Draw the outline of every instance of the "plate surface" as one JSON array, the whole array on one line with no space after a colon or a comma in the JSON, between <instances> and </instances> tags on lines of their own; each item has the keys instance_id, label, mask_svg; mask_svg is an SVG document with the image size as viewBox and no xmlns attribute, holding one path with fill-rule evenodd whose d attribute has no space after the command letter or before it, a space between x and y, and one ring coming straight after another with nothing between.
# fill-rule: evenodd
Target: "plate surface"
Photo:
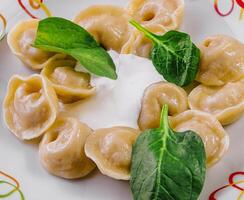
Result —
<instances>
[{"instance_id":1,"label":"plate surface","mask_svg":"<svg viewBox=\"0 0 244 200\"><path fill-rule=\"evenodd\" d=\"M37 156L37 144L33 143L23 143L16 139L6 128L3 122L1 108L0 113L1 117L0 128L0 172L4 172L13 176L19 181L21 190L27 200L41 200L45 199L72 200L128 200L132 199L128 182L124 181L117 181L102 175L97 171L84 179L73 181L69 181L49 175L42 167ZM230 1L223 3L224 1L215 1L218 6L214 9L214 1L192 0L186 0L185 16L184 23L181 29L190 34L195 42L198 42L207 36L219 33L231 35L244 42L244 18L240 21L240 8L236 2L234 2L234 8L228 17L222 17L217 14L216 10L223 14L228 12L232 6ZM229 150L222 160L212 168L208 169L205 186L200 199L205 200L209 198L210 193L222 186L228 184L229 175L234 172L243 172L236 175L235 180L244 180L243 174L244 174L244 144L243 146L244 136L243 132L244 124L244 117L230 126L225 127L230 136L230 146ZM96 0L92 1L88 0L43 0L44 3L54 16L61 16L72 19L80 10L94 4L109 4L125 6L127 4L127 0ZM22 63L17 58L11 54L6 42L6 37L0 43L0 105L5 95L8 79L14 74L28 75L33 72L24 67ZM30 18L20 7L17 0L1 0L0 7L0 13L6 18L7 24L7 30L20 19ZM230 187L216 194L217 199L224 200L237 199L240 190ZM29 7L27 1L23 1L30 13L38 17L45 17L45 13L42 9L34 10ZM6 199L11 199L15 200L20 199L19 193L15 192ZM11 188L1 186L0 191L0 195ZM0 180L12 181L5 175L0 175Z\"/></svg>"}]
</instances>

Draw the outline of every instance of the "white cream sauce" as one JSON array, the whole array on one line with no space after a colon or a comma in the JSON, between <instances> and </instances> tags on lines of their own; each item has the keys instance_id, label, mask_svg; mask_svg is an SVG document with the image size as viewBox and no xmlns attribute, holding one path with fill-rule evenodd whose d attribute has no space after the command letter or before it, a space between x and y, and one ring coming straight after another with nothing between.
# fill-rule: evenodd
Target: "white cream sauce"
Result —
<instances>
[{"instance_id":1,"label":"white cream sauce","mask_svg":"<svg viewBox=\"0 0 244 200\"><path fill-rule=\"evenodd\" d=\"M98 77L92 76L91 83L97 90L95 95L89 98L70 105L65 105L63 108L68 114L79 118L81 122L85 123L94 129L111 127L112 126L128 126L134 128L138 128L137 121L139 115L143 93L145 88L151 84L163 80L163 77L158 73L150 60L130 54L119 54L114 51L109 51L110 54L116 66L116 71L118 76L118 80L112 80L102 77Z\"/></svg>"}]
</instances>

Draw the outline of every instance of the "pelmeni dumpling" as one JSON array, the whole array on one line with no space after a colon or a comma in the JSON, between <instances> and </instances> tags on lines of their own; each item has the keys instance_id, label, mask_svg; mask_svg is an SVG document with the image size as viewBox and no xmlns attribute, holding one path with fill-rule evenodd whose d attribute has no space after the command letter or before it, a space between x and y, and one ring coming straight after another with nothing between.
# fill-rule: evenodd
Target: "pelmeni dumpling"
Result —
<instances>
[{"instance_id":1,"label":"pelmeni dumpling","mask_svg":"<svg viewBox=\"0 0 244 200\"><path fill-rule=\"evenodd\" d=\"M126 54L132 54L137 55L143 57L149 58L150 57L150 53L153 45L151 41L147 38L141 32L136 29L134 29L131 33L129 38L128 40L122 48L121 53ZM163 30L162 32L163 28L155 27L155 26L153 27L147 27L147 29L156 34L160 34L159 35L165 32L166 32L166 28L164 32Z\"/></svg>"},{"instance_id":2,"label":"pelmeni dumpling","mask_svg":"<svg viewBox=\"0 0 244 200\"><path fill-rule=\"evenodd\" d=\"M50 57L54 55L54 53L47 52L36 48L32 46L33 43L36 36L36 33L39 21L36 19L30 19L28 20L22 21L15 25L10 31L7 38L8 44L13 54L14 54L19 58L21 59L24 64L29 67L36 70L38 69L42 69L43 67L43 63L45 63Z\"/></svg>"},{"instance_id":3,"label":"pelmeni dumpling","mask_svg":"<svg viewBox=\"0 0 244 200\"><path fill-rule=\"evenodd\" d=\"M161 35L170 30L178 29L181 24L183 18L184 8L184 0L169 0L171 1L165 0L131 0L128 6L128 11L131 18L132 18L147 28L147 29L156 34ZM134 29L130 35L128 42L124 45L122 49L122 53L128 54L130 53L135 54L139 56L145 57L149 57L151 51L152 45L151 41L144 37L144 34L139 31Z\"/></svg>"},{"instance_id":4,"label":"pelmeni dumpling","mask_svg":"<svg viewBox=\"0 0 244 200\"><path fill-rule=\"evenodd\" d=\"M10 80L8 85L7 92L6 96L3 103L3 110L5 121L7 126L19 139L26 140L36 138L43 134L55 121L58 110L58 102L56 94L49 81L44 77L40 75L33 75L26 78L16 75L14 75Z\"/></svg>"},{"instance_id":5,"label":"pelmeni dumpling","mask_svg":"<svg viewBox=\"0 0 244 200\"><path fill-rule=\"evenodd\" d=\"M149 129L153 128L157 128L159 127L160 117L161 111L164 104L168 104L169 108L169 115L173 116L186 110L187 110L188 106L187 99L187 93L181 88L174 84L166 82L160 82L153 84L146 88L142 99L141 107L141 111L138 120L138 125L141 130Z\"/></svg>"},{"instance_id":6,"label":"pelmeni dumpling","mask_svg":"<svg viewBox=\"0 0 244 200\"><path fill-rule=\"evenodd\" d=\"M131 162L132 146L136 140L139 133L139 131L131 128L125 127L113 127L109 128L100 129L96 130L93 134L88 137L85 146L85 151L86 155L94 161L102 173L113 178L123 180L130 180L130 166Z\"/></svg>"},{"instance_id":7,"label":"pelmeni dumpling","mask_svg":"<svg viewBox=\"0 0 244 200\"><path fill-rule=\"evenodd\" d=\"M76 66L76 61L71 58L68 56L62 54L58 54L49 59L49 60L45 65L45 66L42 71L41 74L50 80L58 96L64 104L65 103L71 103L92 95L95 93L95 88L93 88L90 84L90 74L81 72L78 72L74 70L75 64Z\"/></svg>"},{"instance_id":8,"label":"pelmeni dumpling","mask_svg":"<svg viewBox=\"0 0 244 200\"><path fill-rule=\"evenodd\" d=\"M75 17L74 22L80 25L93 35L98 42L106 49L109 50L111 49L120 52L122 47L129 37L130 32L129 27L129 22L128 24L129 19L128 15L125 9L116 6L100 5L92 6L81 12Z\"/></svg>"},{"instance_id":9,"label":"pelmeni dumpling","mask_svg":"<svg viewBox=\"0 0 244 200\"><path fill-rule=\"evenodd\" d=\"M202 139L205 146L206 156L207 158L206 163L208 167L209 167L214 164L221 159L221 158L227 150L229 146L229 139L228 135L215 117L207 113L201 111L193 110L189 110L170 118L170 122L171 128L175 130L176 131L181 132L189 130L191 130L198 134Z\"/></svg>"},{"instance_id":10,"label":"pelmeni dumpling","mask_svg":"<svg viewBox=\"0 0 244 200\"><path fill-rule=\"evenodd\" d=\"M244 45L237 40L231 37L223 35L215 35L217 36L210 37L204 40L200 46L201 52L201 61L199 71L196 80L206 85L216 86L220 86L225 84L231 81L236 81L244 77Z\"/></svg>"},{"instance_id":11,"label":"pelmeni dumpling","mask_svg":"<svg viewBox=\"0 0 244 200\"><path fill-rule=\"evenodd\" d=\"M188 98L190 108L204 111L215 115L222 125L226 125L231 123L238 119L244 112L244 78L236 82L230 82L223 86L215 87L200 85L193 90L190 94Z\"/></svg>"},{"instance_id":12,"label":"pelmeni dumpling","mask_svg":"<svg viewBox=\"0 0 244 200\"><path fill-rule=\"evenodd\" d=\"M184 0L135 0L131 0L129 4L128 5L128 11L130 16L139 23L147 27L155 27L162 28L162 31L167 30L178 29L182 21L184 12Z\"/></svg>"},{"instance_id":13,"label":"pelmeni dumpling","mask_svg":"<svg viewBox=\"0 0 244 200\"><path fill-rule=\"evenodd\" d=\"M40 144L39 149L40 160L47 171L57 176L69 179L73 179L83 177L89 173L95 168L95 164L85 155L84 148L85 142L87 138L93 131L86 125L80 122L77 118L63 117L58 117L54 124L46 131L44 136Z\"/></svg>"}]
</instances>

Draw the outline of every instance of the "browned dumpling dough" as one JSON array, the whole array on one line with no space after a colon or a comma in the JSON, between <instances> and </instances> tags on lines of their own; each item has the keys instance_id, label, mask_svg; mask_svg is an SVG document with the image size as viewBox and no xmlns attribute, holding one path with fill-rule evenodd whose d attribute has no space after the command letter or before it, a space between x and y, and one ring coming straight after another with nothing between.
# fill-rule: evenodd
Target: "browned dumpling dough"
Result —
<instances>
[{"instance_id":1,"label":"browned dumpling dough","mask_svg":"<svg viewBox=\"0 0 244 200\"><path fill-rule=\"evenodd\" d=\"M138 120L138 125L141 130L149 129L154 128L159 128L161 110L164 104L168 104L169 108L169 115L173 116L186 110L187 110L188 106L187 99L187 93L181 88L174 84L166 82L160 82L153 84L146 88L142 99L141 107L141 111Z\"/></svg>"},{"instance_id":2,"label":"browned dumpling dough","mask_svg":"<svg viewBox=\"0 0 244 200\"><path fill-rule=\"evenodd\" d=\"M188 98L190 108L204 111L215 115L222 125L226 125L231 123L241 117L244 112L244 78L236 82L230 82L223 86L214 87L202 85L202 84L195 88L190 94Z\"/></svg>"},{"instance_id":3,"label":"browned dumpling dough","mask_svg":"<svg viewBox=\"0 0 244 200\"><path fill-rule=\"evenodd\" d=\"M57 176L69 179L73 179L83 177L89 173L95 168L95 164L85 155L84 148L85 142L87 138L93 131L86 125L80 122L77 118L63 117L58 117L54 124L46 131L44 136L40 144L39 149L39 153L40 159L45 169L51 173Z\"/></svg>"},{"instance_id":4,"label":"browned dumpling dough","mask_svg":"<svg viewBox=\"0 0 244 200\"><path fill-rule=\"evenodd\" d=\"M29 77L25 78L20 76L14 75L10 80L8 85L7 92L6 96L3 103L3 111L6 124L10 131L14 133L19 139L27 140L39 137L41 135L54 123L58 110L58 101L55 92L50 83L46 78L39 75L33 75Z\"/></svg>"},{"instance_id":5,"label":"browned dumpling dough","mask_svg":"<svg viewBox=\"0 0 244 200\"><path fill-rule=\"evenodd\" d=\"M74 68L76 64L76 61L69 57L69 56L61 54L57 54L48 60L45 65L41 73L44 76L49 79L49 80L52 84L60 100L64 103L72 103L79 100L92 95L95 93L95 88L93 88L90 84L90 74L86 73L80 72L75 71Z\"/></svg>"},{"instance_id":6,"label":"browned dumpling dough","mask_svg":"<svg viewBox=\"0 0 244 200\"><path fill-rule=\"evenodd\" d=\"M136 140L137 136L139 135L139 131L131 128L125 127L114 127L101 129L96 130L93 134L88 137L85 146L85 151L86 155L94 161L102 173L115 179L126 180L130 180L130 168L131 162L132 146Z\"/></svg>"},{"instance_id":7,"label":"browned dumpling dough","mask_svg":"<svg viewBox=\"0 0 244 200\"><path fill-rule=\"evenodd\" d=\"M43 63L45 63L50 57L54 55L54 53L47 52L36 48L32 46L36 36L36 33L39 21L36 19L31 19L23 21L22 21L15 25L10 31L7 37L7 41L10 48L13 54L14 54L19 58L20 58L23 63L30 68L35 70L42 69L43 67Z\"/></svg>"},{"instance_id":8,"label":"browned dumpling dough","mask_svg":"<svg viewBox=\"0 0 244 200\"><path fill-rule=\"evenodd\" d=\"M215 86L220 86L225 84L231 81L236 81L244 77L244 45L237 40L231 37L223 35L215 35L217 36L210 37L204 40L200 46L201 52L201 61L199 71L196 80L206 85Z\"/></svg>"},{"instance_id":9,"label":"browned dumpling dough","mask_svg":"<svg viewBox=\"0 0 244 200\"><path fill-rule=\"evenodd\" d=\"M182 0L131 0L128 6L128 11L130 16L135 20L144 26L152 32L161 35L166 32L170 30L178 29L181 23L183 18L184 8L184 1ZM152 47L151 41L145 38L143 33L139 32L139 31L135 29L130 35L128 42L124 45L122 49L122 53L126 53L127 54L131 53L140 56L145 57L149 57L150 52Z\"/></svg>"},{"instance_id":10,"label":"browned dumpling dough","mask_svg":"<svg viewBox=\"0 0 244 200\"><path fill-rule=\"evenodd\" d=\"M205 146L206 155L207 161L206 159L206 163L209 168L211 166L221 159L221 158L227 150L229 146L229 139L228 135L215 117L207 113L201 111L193 110L189 110L170 118L170 122L171 128L175 130L176 131L181 132L189 130L191 130L198 134L202 139Z\"/></svg>"},{"instance_id":11,"label":"browned dumpling dough","mask_svg":"<svg viewBox=\"0 0 244 200\"><path fill-rule=\"evenodd\" d=\"M93 35L98 42L106 49L108 50L112 49L120 53L122 47L129 38L130 30L128 20L129 22L129 17L126 10L122 8L116 6L102 5L95 5L97 6L92 6L82 11L75 17L74 22L80 25Z\"/></svg>"}]
</instances>

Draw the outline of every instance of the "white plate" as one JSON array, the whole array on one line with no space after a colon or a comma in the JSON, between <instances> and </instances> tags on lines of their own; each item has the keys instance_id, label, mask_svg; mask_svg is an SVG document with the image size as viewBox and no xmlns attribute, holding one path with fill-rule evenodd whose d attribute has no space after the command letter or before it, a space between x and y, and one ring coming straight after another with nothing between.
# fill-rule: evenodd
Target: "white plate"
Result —
<instances>
[{"instance_id":1,"label":"white plate","mask_svg":"<svg viewBox=\"0 0 244 200\"><path fill-rule=\"evenodd\" d=\"M42 167L38 159L37 152L37 145L33 143L23 143L16 139L5 127L2 118L2 110L0 110L1 119L0 130L0 171L10 174L20 182L20 187L24 195L26 200L41 200L45 199L72 200L127 200L132 199L128 182L124 181L117 181L102 175L97 171L84 179L73 181L69 181L55 177L47 173ZM186 4L184 24L182 30L190 34L195 42L198 42L205 37L213 34L222 33L231 35L236 37L240 40L244 41L244 19L239 21L240 8L235 1L234 11L228 17L222 18L216 12L213 5L213 1L199 0L186 0ZM230 136L230 148L228 152L218 164L208 170L205 185L200 199L207 200L211 192L228 183L228 178L231 173L239 171L244 171L244 144L244 136L243 132L244 124L244 117L237 122L226 128ZM14 56L10 52L5 39L0 42L0 103L1 105L6 92L6 88L9 77L14 74L20 74L25 75L33 73L33 72L24 67L22 63ZM67 1L63 0L44 0L45 5L50 9L53 15L71 18L82 9L93 4L112 4L126 6L127 0L96 0L91 2L90 0L71 0ZM0 7L0 14L4 15L8 23L8 28L12 26L17 20L29 17L20 7L16 0L1 0ZM240 191L232 187L230 187L216 194L217 199L233 200L237 198ZM231 6L231 1L217 1L222 12L228 11ZM20 199L20 195L16 192L7 198L15 200ZM40 9L36 11L31 11L37 16L46 16ZM9 188L0 184L0 195ZM0 175L0 180L9 180L6 176ZM244 180L239 174L234 180Z\"/></svg>"}]
</instances>

